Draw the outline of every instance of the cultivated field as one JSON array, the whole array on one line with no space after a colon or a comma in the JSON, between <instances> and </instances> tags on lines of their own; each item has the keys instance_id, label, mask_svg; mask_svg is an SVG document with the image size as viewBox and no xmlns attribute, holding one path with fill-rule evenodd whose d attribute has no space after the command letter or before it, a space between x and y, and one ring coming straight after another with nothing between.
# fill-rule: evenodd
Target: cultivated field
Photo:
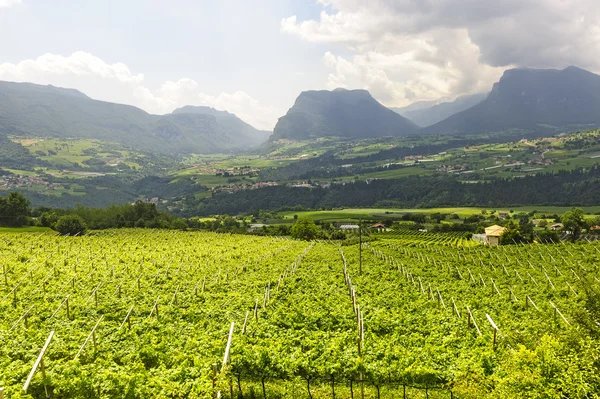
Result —
<instances>
[{"instance_id":1,"label":"cultivated field","mask_svg":"<svg viewBox=\"0 0 600 399\"><path fill-rule=\"evenodd\" d=\"M598 364L597 306L599 244L573 244L485 247L452 235L418 234L392 239L385 238L353 246L238 235L147 230L117 230L80 237L58 237L49 232L0 234L1 287L0 308L0 384L6 398L203 398L217 397L254 398L426 398L545 397L594 398L599 389ZM35 362L46 343L43 362Z\"/></svg>"},{"instance_id":2,"label":"cultivated field","mask_svg":"<svg viewBox=\"0 0 600 399\"><path fill-rule=\"evenodd\" d=\"M308 217L314 220L331 222L338 221L346 221L364 219L369 219L398 218L407 213L430 214L436 213L451 214L455 214L462 218L474 215L481 215L483 210L491 214L492 209L488 208L472 207L448 207L446 208L348 208L336 210L312 211L291 211L279 212L286 218L293 219L294 215L301 217ZM534 211L538 214L561 214L572 209L574 207L540 206L525 206L523 207L499 208L494 208L495 213L513 211L513 213L528 213ZM600 207L595 206L593 207L583 207L584 211L587 215L591 215L600 212Z\"/></svg>"}]
</instances>

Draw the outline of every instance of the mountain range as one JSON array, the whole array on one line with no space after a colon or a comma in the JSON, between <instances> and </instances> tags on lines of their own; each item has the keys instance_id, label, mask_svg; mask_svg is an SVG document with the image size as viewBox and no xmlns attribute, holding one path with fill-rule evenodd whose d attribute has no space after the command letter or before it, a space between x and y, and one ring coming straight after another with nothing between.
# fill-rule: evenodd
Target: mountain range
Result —
<instances>
[{"instance_id":1,"label":"mountain range","mask_svg":"<svg viewBox=\"0 0 600 399\"><path fill-rule=\"evenodd\" d=\"M508 69L488 94L478 94L460 97L451 103L419 102L394 111L403 114L404 118L395 118L365 90L310 91L301 93L293 107L279 121L270 139L287 138L302 140L315 137L338 136L349 138L388 136L401 136L417 134L462 134L466 135L515 131L543 134L567 130L600 126L600 76L576 67L569 67L563 70L547 69Z\"/></svg>"},{"instance_id":2,"label":"mountain range","mask_svg":"<svg viewBox=\"0 0 600 399\"><path fill-rule=\"evenodd\" d=\"M373 137L394 137L421 134L481 134L491 132L520 131L544 134L551 132L595 127L600 126L600 76L576 67L569 67L563 70L549 69L508 69L489 93L460 97L451 102L418 102L395 112L379 103L365 90L306 91L301 93L287 113L279 119L269 140L271 145L280 139L304 140L322 137L343 137L353 139ZM136 107L95 100L76 90L25 83L0 82L0 137L31 137L86 138L118 143L139 150L166 154L211 153L247 150L258 147L269 138L270 132L257 130L233 114L207 107L185 106L165 115L152 115Z\"/></svg>"},{"instance_id":3,"label":"mountain range","mask_svg":"<svg viewBox=\"0 0 600 399\"><path fill-rule=\"evenodd\" d=\"M136 107L95 100L76 90L24 83L0 82L0 135L23 137L84 138L114 142L140 150L170 154L177 153L210 153L249 149L257 146L266 140L269 133L255 129L232 114L206 107L185 107L166 115L152 115Z\"/></svg>"},{"instance_id":4,"label":"mountain range","mask_svg":"<svg viewBox=\"0 0 600 399\"><path fill-rule=\"evenodd\" d=\"M562 70L550 69L517 69L507 70L499 81L493 87L486 99L470 108L466 109L422 130L425 133L450 133L473 134L511 130L520 130L538 132L544 132L580 128L592 128L600 125L600 76L576 67L569 67Z\"/></svg>"},{"instance_id":5,"label":"mountain range","mask_svg":"<svg viewBox=\"0 0 600 399\"><path fill-rule=\"evenodd\" d=\"M414 111L426 110L434 106L443 102L443 100L425 100L421 101L417 101L408 105L404 107L390 107L390 109L399 114L403 116L407 113Z\"/></svg>"},{"instance_id":6,"label":"mountain range","mask_svg":"<svg viewBox=\"0 0 600 399\"><path fill-rule=\"evenodd\" d=\"M402 108L389 108L412 121L417 125L421 127L427 127L435 124L457 113L467 109L481 102L487 97L488 93L480 93L476 94L461 96L450 102L425 101L421 101Z\"/></svg>"}]
</instances>

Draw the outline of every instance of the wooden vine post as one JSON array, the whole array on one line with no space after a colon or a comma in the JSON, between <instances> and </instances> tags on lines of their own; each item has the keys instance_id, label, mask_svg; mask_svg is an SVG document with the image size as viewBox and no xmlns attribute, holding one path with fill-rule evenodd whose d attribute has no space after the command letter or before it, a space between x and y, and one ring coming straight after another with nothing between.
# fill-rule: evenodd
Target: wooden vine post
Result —
<instances>
[{"instance_id":1,"label":"wooden vine post","mask_svg":"<svg viewBox=\"0 0 600 399\"><path fill-rule=\"evenodd\" d=\"M453 306L455 312L458 318L461 318L461 316L454 300L454 298L451 298L451 299Z\"/></svg>"},{"instance_id":2,"label":"wooden vine post","mask_svg":"<svg viewBox=\"0 0 600 399\"><path fill-rule=\"evenodd\" d=\"M537 311L541 311L540 310L532 299L527 295L526 296L526 300L525 304L526 306L526 310L528 307L528 303L530 303Z\"/></svg>"},{"instance_id":3,"label":"wooden vine post","mask_svg":"<svg viewBox=\"0 0 600 399\"><path fill-rule=\"evenodd\" d=\"M432 300L433 300L433 295L431 285L432 284L428 283L428 287L429 299Z\"/></svg>"},{"instance_id":4,"label":"wooden vine post","mask_svg":"<svg viewBox=\"0 0 600 399\"><path fill-rule=\"evenodd\" d=\"M213 363L212 366L212 382L213 392L215 391L216 387L217 366L217 363Z\"/></svg>"},{"instance_id":5,"label":"wooden vine post","mask_svg":"<svg viewBox=\"0 0 600 399\"><path fill-rule=\"evenodd\" d=\"M69 298L70 294L65 300L65 302L67 318L70 319L70 313Z\"/></svg>"},{"instance_id":6,"label":"wooden vine post","mask_svg":"<svg viewBox=\"0 0 600 399\"><path fill-rule=\"evenodd\" d=\"M489 315L490 314L486 314L486 317L488 321L492 327L494 331L493 340L493 350L495 351L497 348L497 337L498 327Z\"/></svg>"},{"instance_id":7,"label":"wooden vine post","mask_svg":"<svg viewBox=\"0 0 600 399\"><path fill-rule=\"evenodd\" d=\"M568 282L566 283L571 292L576 296L577 296L577 293Z\"/></svg>"},{"instance_id":8,"label":"wooden vine post","mask_svg":"<svg viewBox=\"0 0 600 399\"><path fill-rule=\"evenodd\" d=\"M51 331L34 364L26 381L23 386L23 391L27 392L34 375L38 367L40 367L44 381L46 378L45 366L43 360L46 351L54 335L55 331ZM45 392L47 397L49 397L47 387L44 383Z\"/></svg>"},{"instance_id":9,"label":"wooden vine post","mask_svg":"<svg viewBox=\"0 0 600 399\"><path fill-rule=\"evenodd\" d=\"M151 317L153 313L156 313L156 316L157 320L160 320L159 311L158 302L160 298L160 295L156 300L154 304L150 313L149 317Z\"/></svg>"},{"instance_id":10,"label":"wooden vine post","mask_svg":"<svg viewBox=\"0 0 600 399\"><path fill-rule=\"evenodd\" d=\"M256 298L255 301L254 313L254 317L255 321L258 321L258 298Z\"/></svg>"},{"instance_id":11,"label":"wooden vine post","mask_svg":"<svg viewBox=\"0 0 600 399\"><path fill-rule=\"evenodd\" d=\"M98 307L98 295L97 293L99 288L102 286L103 282L101 281L95 288L92 293L87 299L85 303L86 304L90 301L93 296L95 303L95 307Z\"/></svg>"},{"instance_id":12,"label":"wooden vine post","mask_svg":"<svg viewBox=\"0 0 600 399\"><path fill-rule=\"evenodd\" d=\"M62 306L62 305L66 303L66 306L67 318L71 319L70 318L70 310L68 301L71 294L68 294L65 298L59 305L55 311L50 317L50 319L54 318L54 316L58 313Z\"/></svg>"},{"instance_id":13,"label":"wooden vine post","mask_svg":"<svg viewBox=\"0 0 600 399\"><path fill-rule=\"evenodd\" d=\"M444 302L441 294L439 290L439 288L437 288L436 291L437 291L438 305L441 303L442 306L445 310L446 306Z\"/></svg>"},{"instance_id":14,"label":"wooden vine post","mask_svg":"<svg viewBox=\"0 0 600 399\"><path fill-rule=\"evenodd\" d=\"M361 357L363 341L364 336L363 329L362 312L360 310L360 305L357 305L357 319L358 341L358 354L359 358ZM364 399L364 377L362 371L359 374L360 389L361 395L361 399Z\"/></svg>"},{"instance_id":15,"label":"wooden vine post","mask_svg":"<svg viewBox=\"0 0 600 399\"><path fill-rule=\"evenodd\" d=\"M91 337L92 339L94 348L94 352L97 352L97 348L96 335L95 333L96 329L104 317L104 315L102 315L95 325L86 339L80 348L74 359L75 360L78 358L81 353L88 342Z\"/></svg>"},{"instance_id":16,"label":"wooden vine post","mask_svg":"<svg viewBox=\"0 0 600 399\"><path fill-rule=\"evenodd\" d=\"M22 320L24 320L25 328L28 329L29 327L28 319L28 315L35 305L32 305L13 325L9 330L9 332L13 330L19 323Z\"/></svg>"},{"instance_id":17,"label":"wooden vine post","mask_svg":"<svg viewBox=\"0 0 600 399\"><path fill-rule=\"evenodd\" d=\"M502 296L496 285L494 280L491 278L490 278L492 286L492 294L493 296L494 292L498 294L498 296Z\"/></svg>"},{"instance_id":18,"label":"wooden vine post","mask_svg":"<svg viewBox=\"0 0 600 399\"><path fill-rule=\"evenodd\" d=\"M225 366L230 363L230 353L232 340L234 329L234 322L232 322L231 325L229 333L228 340L225 353L224 356L223 369L225 369ZM230 397L233 398L233 386L230 378Z\"/></svg>"},{"instance_id":19,"label":"wooden vine post","mask_svg":"<svg viewBox=\"0 0 600 399\"><path fill-rule=\"evenodd\" d=\"M131 321L130 316L132 311L134 307L134 305L132 305L127 313L125 318L119 328L118 331L122 329L121 328L125 325L126 322L128 325L128 330L132 329L131 328Z\"/></svg>"},{"instance_id":20,"label":"wooden vine post","mask_svg":"<svg viewBox=\"0 0 600 399\"><path fill-rule=\"evenodd\" d=\"M362 275L362 219L359 219L359 275Z\"/></svg>"},{"instance_id":21,"label":"wooden vine post","mask_svg":"<svg viewBox=\"0 0 600 399\"><path fill-rule=\"evenodd\" d=\"M469 307L467 305L467 311L468 315L467 320L468 328L472 327L471 326L471 322L472 322L477 331L479 335L482 335L480 330L473 316Z\"/></svg>"},{"instance_id":22,"label":"wooden vine post","mask_svg":"<svg viewBox=\"0 0 600 399\"><path fill-rule=\"evenodd\" d=\"M514 302L518 303L519 302L518 299L512 290L512 289L509 288L509 290L514 301Z\"/></svg>"},{"instance_id":23,"label":"wooden vine post","mask_svg":"<svg viewBox=\"0 0 600 399\"><path fill-rule=\"evenodd\" d=\"M549 302L552 307L554 311L554 318L555 324L557 321L557 314L559 315L566 324L568 326L570 326L570 324L563 315L555 304L551 301L549 301Z\"/></svg>"},{"instance_id":24,"label":"wooden vine post","mask_svg":"<svg viewBox=\"0 0 600 399\"><path fill-rule=\"evenodd\" d=\"M235 323L233 321L231 324L227 342L224 355L221 371L221 373L223 373L230 361L230 353L234 328ZM217 391L217 398L221 398L221 391ZM216 364L214 364L213 367L213 373L215 373L216 369ZM230 390L232 391L232 388L233 390L231 383L230 385ZM231 396L233 399L233 392L232 392L231 392ZM213 379L213 388L215 384L214 380Z\"/></svg>"},{"instance_id":25,"label":"wooden vine post","mask_svg":"<svg viewBox=\"0 0 600 399\"><path fill-rule=\"evenodd\" d=\"M245 334L246 332L246 328L249 315L250 311L248 310L247 309L246 313L242 330L242 334Z\"/></svg>"},{"instance_id":26,"label":"wooden vine post","mask_svg":"<svg viewBox=\"0 0 600 399\"><path fill-rule=\"evenodd\" d=\"M263 306L262 304L263 311L267 306L268 294L267 292L268 288L266 287L265 286L265 291L263 297Z\"/></svg>"}]
</instances>

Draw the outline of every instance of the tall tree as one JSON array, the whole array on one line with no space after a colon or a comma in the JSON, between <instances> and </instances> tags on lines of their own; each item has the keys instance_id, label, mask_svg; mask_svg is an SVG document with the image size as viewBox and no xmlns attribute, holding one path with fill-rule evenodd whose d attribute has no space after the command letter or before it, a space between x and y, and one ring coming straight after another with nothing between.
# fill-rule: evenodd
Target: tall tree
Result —
<instances>
[{"instance_id":1,"label":"tall tree","mask_svg":"<svg viewBox=\"0 0 600 399\"><path fill-rule=\"evenodd\" d=\"M317 237L318 233L318 228L312 219L305 217L300 217L295 223L292 227L290 231L292 237L298 239L311 240Z\"/></svg>"},{"instance_id":2,"label":"tall tree","mask_svg":"<svg viewBox=\"0 0 600 399\"><path fill-rule=\"evenodd\" d=\"M580 208L574 208L570 211L565 212L561 218L565 230L571 231L574 240L578 238L580 234L582 229L585 225L584 215L584 211Z\"/></svg>"},{"instance_id":3,"label":"tall tree","mask_svg":"<svg viewBox=\"0 0 600 399\"><path fill-rule=\"evenodd\" d=\"M19 193L15 192L11 192L6 198L0 198L0 225L12 227L19 227L25 225L27 222L27 217L30 213L30 202L26 197Z\"/></svg>"}]
</instances>

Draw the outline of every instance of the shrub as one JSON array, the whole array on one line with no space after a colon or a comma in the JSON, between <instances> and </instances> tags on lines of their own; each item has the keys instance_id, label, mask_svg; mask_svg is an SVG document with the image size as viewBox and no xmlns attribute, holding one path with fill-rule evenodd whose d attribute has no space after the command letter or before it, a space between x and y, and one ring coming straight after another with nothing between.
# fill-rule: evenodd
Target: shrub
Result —
<instances>
[{"instance_id":1,"label":"shrub","mask_svg":"<svg viewBox=\"0 0 600 399\"><path fill-rule=\"evenodd\" d=\"M171 222L171 228L173 229L182 230L186 230L188 226L185 220L183 219L175 219L175 220Z\"/></svg>"},{"instance_id":2,"label":"shrub","mask_svg":"<svg viewBox=\"0 0 600 399\"><path fill-rule=\"evenodd\" d=\"M536 235L538 242L546 244L556 243L560 243L560 238L557 232L553 231L544 230L539 232Z\"/></svg>"},{"instance_id":3,"label":"shrub","mask_svg":"<svg viewBox=\"0 0 600 399\"><path fill-rule=\"evenodd\" d=\"M319 230L312 219L305 217L298 219L292 227L290 231L292 237L296 239L311 240L316 238L319 232Z\"/></svg>"},{"instance_id":4,"label":"shrub","mask_svg":"<svg viewBox=\"0 0 600 399\"><path fill-rule=\"evenodd\" d=\"M58 219L53 228L53 229L57 231L62 235L72 235L70 236L78 235L84 235L87 229L86 225L84 221L80 216L76 215L66 215Z\"/></svg>"}]
</instances>

